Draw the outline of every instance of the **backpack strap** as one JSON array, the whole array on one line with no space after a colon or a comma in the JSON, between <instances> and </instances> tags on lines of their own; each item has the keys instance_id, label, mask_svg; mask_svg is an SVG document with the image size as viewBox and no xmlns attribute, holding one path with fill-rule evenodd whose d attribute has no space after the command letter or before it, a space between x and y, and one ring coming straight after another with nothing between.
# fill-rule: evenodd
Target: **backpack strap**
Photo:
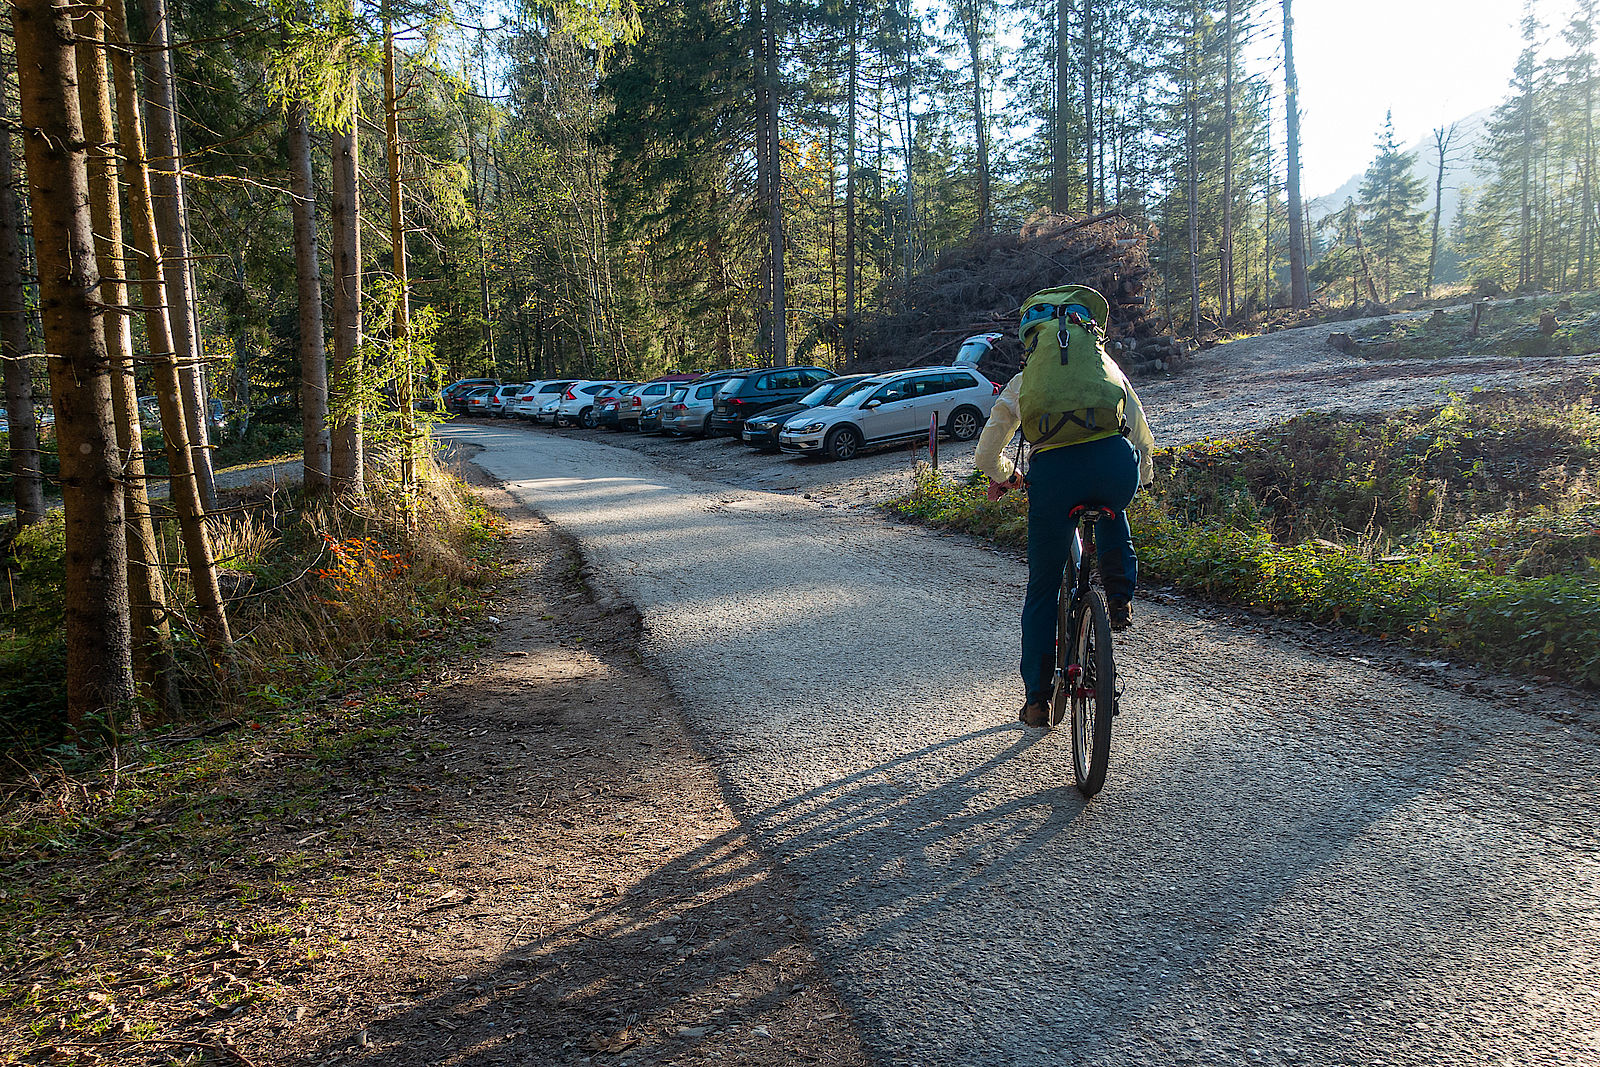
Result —
<instances>
[{"instance_id":1,"label":"backpack strap","mask_svg":"<svg viewBox=\"0 0 1600 1067\"><path fill-rule=\"evenodd\" d=\"M1035 449L1044 444L1059 433L1070 424L1074 424L1086 430L1097 433L1100 429L1095 409L1082 409L1087 418L1082 417L1076 412L1063 412L1060 420L1039 438L1031 442L1031 446ZM1116 432L1125 437L1131 435L1131 428L1123 418Z\"/></svg>"}]
</instances>

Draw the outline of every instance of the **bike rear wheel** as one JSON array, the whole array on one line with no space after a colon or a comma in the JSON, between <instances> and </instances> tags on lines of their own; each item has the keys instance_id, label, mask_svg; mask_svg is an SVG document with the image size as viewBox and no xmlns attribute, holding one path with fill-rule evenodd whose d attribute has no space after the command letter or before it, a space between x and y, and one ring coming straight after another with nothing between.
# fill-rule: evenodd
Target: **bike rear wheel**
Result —
<instances>
[{"instance_id":1,"label":"bike rear wheel","mask_svg":"<svg viewBox=\"0 0 1600 1067\"><path fill-rule=\"evenodd\" d=\"M1058 685L1070 699L1074 770L1077 787L1085 797L1092 797L1103 787L1108 767L1112 719L1116 710L1115 670L1109 617L1103 594L1098 588L1090 588L1084 598L1073 621L1069 658Z\"/></svg>"}]
</instances>

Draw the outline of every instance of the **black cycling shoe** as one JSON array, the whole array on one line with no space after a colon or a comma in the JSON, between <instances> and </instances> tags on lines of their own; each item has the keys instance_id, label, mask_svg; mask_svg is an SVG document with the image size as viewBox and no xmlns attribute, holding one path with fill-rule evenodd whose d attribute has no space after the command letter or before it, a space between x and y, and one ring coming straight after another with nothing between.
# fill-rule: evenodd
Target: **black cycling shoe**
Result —
<instances>
[{"instance_id":1,"label":"black cycling shoe","mask_svg":"<svg viewBox=\"0 0 1600 1067\"><path fill-rule=\"evenodd\" d=\"M1120 632L1126 630L1132 625L1133 617L1133 608L1131 599L1117 598L1109 601L1108 606L1108 611L1110 626L1113 632Z\"/></svg>"}]
</instances>

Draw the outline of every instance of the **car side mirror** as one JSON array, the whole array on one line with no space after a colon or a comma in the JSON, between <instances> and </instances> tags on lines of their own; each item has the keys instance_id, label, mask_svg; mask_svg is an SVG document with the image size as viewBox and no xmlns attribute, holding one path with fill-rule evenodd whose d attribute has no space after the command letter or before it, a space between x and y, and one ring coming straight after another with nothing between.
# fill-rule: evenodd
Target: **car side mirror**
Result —
<instances>
[{"instance_id":1,"label":"car side mirror","mask_svg":"<svg viewBox=\"0 0 1600 1067\"><path fill-rule=\"evenodd\" d=\"M882 401L874 398L867 401L862 405L864 410L874 409L881 406Z\"/></svg>"}]
</instances>

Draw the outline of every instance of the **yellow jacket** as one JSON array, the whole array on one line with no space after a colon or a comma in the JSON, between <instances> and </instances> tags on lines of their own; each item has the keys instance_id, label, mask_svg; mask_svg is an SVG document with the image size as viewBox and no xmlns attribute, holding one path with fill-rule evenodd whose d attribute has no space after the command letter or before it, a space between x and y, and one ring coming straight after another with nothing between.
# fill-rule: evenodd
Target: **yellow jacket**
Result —
<instances>
[{"instance_id":1,"label":"yellow jacket","mask_svg":"<svg viewBox=\"0 0 1600 1067\"><path fill-rule=\"evenodd\" d=\"M980 437L975 458L975 466L997 482L1005 482L1012 477L1015 467L1006 451L1021 421L1019 398L1021 373L1010 380L996 401ZM1125 419L1129 428L1128 438L1140 458L1140 486L1148 485L1153 479L1153 454L1155 443L1142 411L1142 406L1132 386L1124 376L1121 382L1126 392ZM1072 446L1063 444L1046 444L1040 451Z\"/></svg>"}]
</instances>

